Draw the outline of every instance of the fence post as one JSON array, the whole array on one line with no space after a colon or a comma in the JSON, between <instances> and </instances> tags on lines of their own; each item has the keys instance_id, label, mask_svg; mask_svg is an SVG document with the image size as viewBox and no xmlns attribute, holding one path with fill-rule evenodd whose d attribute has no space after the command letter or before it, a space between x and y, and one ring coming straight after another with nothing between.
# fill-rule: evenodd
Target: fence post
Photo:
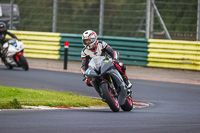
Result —
<instances>
[{"instance_id":1,"label":"fence post","mask_svg":"<svg viewBox=\"0 0 200 133\"><path fill-rule=\"evenodd\" d=\"M100 8L99 21L99 35L102 36L103 36L103 26L104 12L104 0L100 0Z\"/></svg>"},{"instance_id":2,"label":"fence post","mask_svg":"<svg viewBox=\"0 0 200 133\"><path fill-rule=\"evenodd\" d=\"M56 29L57 25L56 27L57 21L57 0L53 0L53 19L52 28L52 32L56 32Z\"/></svg>"},{"instance_id":3,"label":"fence post","mask_svg":"<svg viewBox=\"0 0 200 133\"><path fill-rule=\"evenodd\" d=\"M147 0L146 3L146 36L145 36L148 40L150 36L150 27L151 17L150 19L151 15L151 6L152 0Z\"/></svg>"},{"instance_id":4,"label":"fence post","mask_svg":"<svg viewBox=\"0 0 200 133\"><path fill-rule=\"evenodd\" d=\"M153 39L154 33L154 9L152 5L155 4L155 1L153 0L151 2L151 7L150 11L151 9L150 18L151 18L150 21L150 38Z\"/></svg>"},{"instance_id":5,"label":"fence post","mask_svg":"<svg viewBox=\"0 0 200 133\"><path fill-rule=\"evenodd\" d=\"M14 4L14 0L11 0L10 3L10 25L9 29L12 30L13 26L13 10Z\"/></svg>"},{"instance_id":6,"label":"fence post","mask_svg":"<svg viewBox=\"0 0 200 133\"><path fill-rule=\"evenodd\" d=\"M65 42L64 47L65 51L64 56L64 70L68 69L67 68L68 56L68 54L69 42Z\"/></svg>"},{"instance_id":7,"label":"fence post","mask_svg":"<svg viewBox=\"0 0 200 133\"><path fill-rule=\"evenodd\" d=\"M200 0L198 0L197 14L197 30L196 37L196 41L200 41Z\"/></svg>"}]
</instances>

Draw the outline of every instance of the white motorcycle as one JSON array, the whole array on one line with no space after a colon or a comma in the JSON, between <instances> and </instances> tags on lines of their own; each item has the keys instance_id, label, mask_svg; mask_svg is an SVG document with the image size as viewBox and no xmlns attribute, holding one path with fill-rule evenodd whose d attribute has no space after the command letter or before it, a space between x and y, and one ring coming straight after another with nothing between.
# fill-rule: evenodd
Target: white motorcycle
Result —
<instances>
[{"instance_id":1,"label":"white motorcycle","mask_svg":"<svg viewBox=\"0 0 200 133\"><path fill-rule=\"evenodd\" d=\"M28 71L29 68L26 58L23 56L24 50L23 42L20 41L15 39L10 39L12 40L8 40L3 46L3 52L4 58L2 58L3 63L4 63L7 68L12 69L14 67L21 67L26 71Z\"/></svg>"}]
</instances>

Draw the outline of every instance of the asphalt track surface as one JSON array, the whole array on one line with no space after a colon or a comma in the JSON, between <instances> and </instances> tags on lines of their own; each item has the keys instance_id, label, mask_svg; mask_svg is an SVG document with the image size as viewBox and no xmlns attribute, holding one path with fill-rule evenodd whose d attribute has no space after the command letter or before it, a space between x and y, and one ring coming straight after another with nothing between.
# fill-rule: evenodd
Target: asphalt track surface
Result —
<instances>
[{"instance_id":1,"label":"asphalt track surface","mask_svg":"<svg viewBox=\"0 0 200 133\"><path fill-rule=\"evenodd\" d=\"M0 110L0 133L47 133L66 133L70 132L79 133L86 133L90 132L99 133L110 133L108 132L119 133L123 132L126 133L200 133L200 85L183 84L164 82L141 80L137 80L131 79L134 85L133 90L133 97L135 101L142 101L151 103L150 107L141 108L137 108L129 112L125 112L121 111L117 113L113 113L110 109L96 109L74 110L65 109L63 110ZM96 97L98 95L92 87L88 87L83 83L81 74L67 72L51 71L47 70L31 69L27 72L20 69L9 70L0 65L0 85L14 87L15 87L50 90L65 92L72 92L79 94Z\"/></svg>"}]
</instances>

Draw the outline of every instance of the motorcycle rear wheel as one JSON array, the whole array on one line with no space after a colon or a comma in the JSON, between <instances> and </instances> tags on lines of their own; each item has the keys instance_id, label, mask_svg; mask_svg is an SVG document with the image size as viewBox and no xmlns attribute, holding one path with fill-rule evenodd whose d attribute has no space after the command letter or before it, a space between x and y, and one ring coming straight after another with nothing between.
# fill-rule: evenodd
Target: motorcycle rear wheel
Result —
<instances>
[{"instance_id":1,"label":"motorcycle rear wheel","mask_svg":"<svg viewBox=\"0 0 200 133\"><path fill-rule=\"evenodd\" d=\"M117 98L113 95L112 90L108 88L108 83L104 82L100 84L100 87L102 94L103 92L103 96L102 97L109 106L112 111L115 112L119 112L120 108Z\"/></svg>"},{"instance_id":2,"label":"motorcycle rear wheel","mask_svg":"<svg viewBox=\"0 0 200 133\"><path fill-rule=\"evenodd\" d=\"M26 59L23 55L19 55L19 62L20 66L24 69L22 70L28 71L29 67Z\"/></svg>"}]
</instances>

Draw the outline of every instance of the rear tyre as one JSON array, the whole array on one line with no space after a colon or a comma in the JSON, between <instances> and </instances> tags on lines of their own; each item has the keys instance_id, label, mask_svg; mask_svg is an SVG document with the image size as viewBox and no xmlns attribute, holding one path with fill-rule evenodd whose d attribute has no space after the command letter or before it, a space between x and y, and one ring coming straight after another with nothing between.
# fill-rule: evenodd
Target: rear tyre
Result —
<instances>
[{"instance_id":1,"label":"rear tyre","mask_svg":"<svg viewBox=\"0 0 200 133\"><path fill-rule=\"evenodd\" d=\"M125 102L122 106L121 104L121 109L124 111L131 111L133 108L132 98L131 97L127 97Z\"/></svg>"},{"instance_id":2,"label":"rear tyre","mask_svg":"<svg viewBox=\"0 0 200 133\"><path fill-rule=\"evenodd\" d=\"M19 55L19 62L20 66L24 69L22 70L28 71L29 67L26 59L23 55Z\"/></svg>"},{"instance_id":3,"label":"rear tyre","mask_svg":"<svg viewBox=\"0 0 200 133\"><path fill-rule=\"evenodd\" d=\"M108 84L105 82L104 82L100 84L100 88L102 93L102 97L109 106L112 111L115 112L119 112L120 108L117 97L114 96L111 89L109 89Z\"/></svg>"}]
</instances>

